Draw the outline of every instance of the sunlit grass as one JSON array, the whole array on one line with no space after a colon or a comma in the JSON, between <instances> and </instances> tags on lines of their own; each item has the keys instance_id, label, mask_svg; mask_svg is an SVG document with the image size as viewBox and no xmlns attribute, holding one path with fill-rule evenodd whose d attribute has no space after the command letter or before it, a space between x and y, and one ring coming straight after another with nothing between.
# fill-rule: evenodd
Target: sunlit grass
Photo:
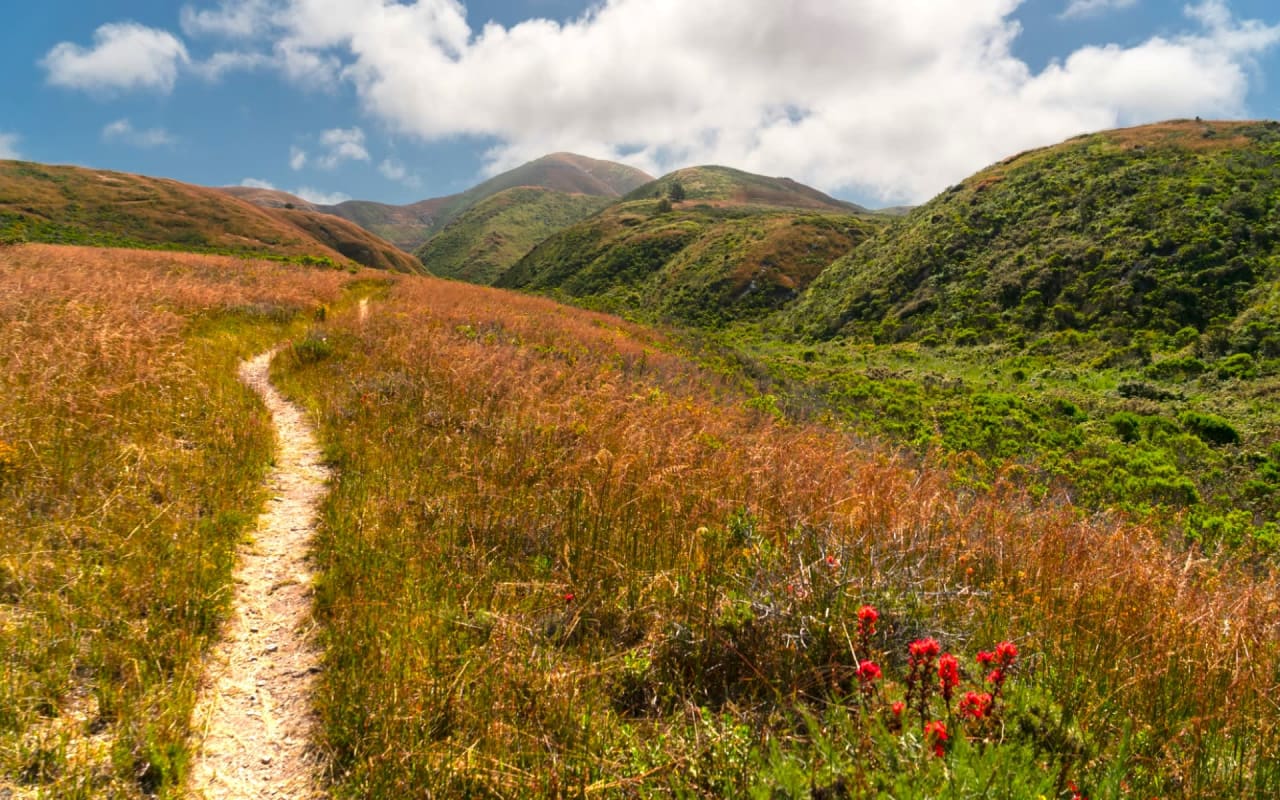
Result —
<instances>
[{"instance_id":1,"label":"sunlit grass","mask_svg":"<svg viewBox=\"0 0 1280 800\"><path fill-rule=\"evenodd\" d=\"M787 425L725 381L698 371L651 331L535 299L427 280L402 281L363 325L347 319L326 325L324 357L277 362L277 377L322 419L322 436L339 476L325 508L319 550L326 661L319 700L339 796L395 797L430 791L438 796L725 795L780 787L797 797L810 790L978 795L995 784L1008 796L1069 796L1069 781L1100 798L1136 792L1175 796L1269 796L1280 790L1278 711L1280 591L1274 579L1170 552L1159 534L1105 517L1085 519L1063 499L1030 500L1012 477L986 490L957 491L951 476L817 426ZM984 738L959 736L940 760L915 726L898 731L859 707L855 671L868 654L884 661L886 698L903 694L906 643L924 635L969 656L1004 639L1022 652L1001 727ZM883 614L875 642L859 648L854 613L873 602Z\"/></svg>"},{"instance_id":2,"label":"sunlit grass","mask_svg":"<svg viewBox=\"0 0 1280 800\"><path fill-rule=\"evenodd\" d=\"M235 380L235 363L309 321L314 310L337 299L351 275L226 258L31 245L0 250L0 791L54 797L135 797L174 789L186 765L188 718L201 671L200 657L226 608L235 545L260 505L260 482L273 451L273 432L258 399Z\"/></svg>"}]
</instances>

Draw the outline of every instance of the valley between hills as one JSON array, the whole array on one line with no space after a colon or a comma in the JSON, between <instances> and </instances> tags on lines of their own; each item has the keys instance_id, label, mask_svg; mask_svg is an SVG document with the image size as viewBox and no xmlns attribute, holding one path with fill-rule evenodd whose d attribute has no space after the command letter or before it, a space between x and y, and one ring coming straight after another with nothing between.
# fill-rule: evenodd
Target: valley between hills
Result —
<instances>
[{"instance_id":1,"label":"valley between hills","mask_svg":"<svg viewBox=\"0 0 1280 800\"><path fill-rule=\"evenodd\" d=\"M360 200L324 207L272 190L197 187L159 178L4 160L0 173L0 797L487 797L1273 797L1280 789L1280 123L1182 120L1087 135L1001 160L915 208L871 211L790 180L706 165L659 176L571 154L552 154L458 194L399 207ZM262 399L236 378L241 362L276 348L264 375L313 428L328 477L314 511L278 521L296 534L289 574L264 588L301 597L301 616L259 644L240 628L245 570L269 535L254 522L284 496L267 482L282 440ZM261 789L222 789L202 743L210 719L208 663L235 637L251 642L231 663L270 662L296 635L319 659L285 700L265 670L224 683L249 689L241 719L273 719L254 697L301 709L305 741L292 767L254 751Z\"/></svg>"}]
</instances>

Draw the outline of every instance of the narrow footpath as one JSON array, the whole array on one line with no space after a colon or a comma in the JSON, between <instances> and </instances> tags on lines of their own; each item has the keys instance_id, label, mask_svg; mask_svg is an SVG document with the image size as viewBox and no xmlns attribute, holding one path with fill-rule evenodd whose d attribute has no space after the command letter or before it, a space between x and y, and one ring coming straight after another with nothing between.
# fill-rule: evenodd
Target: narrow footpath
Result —
<instances>
[{"instance_id":1,"label":"narrow footpath","mask_svg":"<svg viewBox=\"0 0 1280 800\"><path fill-rule=\"evenodd\" d=\"M311 706L312 687L319 668L319 652L313 639L311 574L307 556L315 530L318 506L326 491L327 470L323 465L314 432L299 409L285 400L268 382L272 350L242 364L238 375L265 399L278 435L276 462L268 479L269 502L250 539L240 548L232 613L222 640L214 649L193 718L195 756L189 785L193 797L211 800L274 798L305 800L324 797L319 759L311 744L316 723Z\"/></svg>"}]
</instances>

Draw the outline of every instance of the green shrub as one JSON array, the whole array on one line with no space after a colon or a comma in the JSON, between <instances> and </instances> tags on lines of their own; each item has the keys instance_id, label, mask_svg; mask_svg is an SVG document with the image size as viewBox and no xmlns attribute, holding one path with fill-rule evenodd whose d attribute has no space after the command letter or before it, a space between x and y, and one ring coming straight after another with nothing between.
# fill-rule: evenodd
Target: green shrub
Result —
<instances>
[{"instance_id":1,"label":"green shrub","mask_svg":"<svg viewBox=\"0 0 1280 800\"><path fill-rule=\"evenodd\" d=\"M1241 441L1240 433L1225 419L1215 415L1191 411L1187 411L1180 416L1179 420L1186 429L1204 441L1218 445L1237 444Z\"/></svg>"},{"instance_id":2,"label":"green shrub","mask_svg":"<svg viewBox=\"0 0 1280 800\"><path fill-rule=\"evenodd\" d=\"M1116 433L1123 441L1131 443L1138 441L1141 437L1141 418L1132 412L1122 411L1112 415L1108 421Z\"/></svg>"},{"instance_id":3,"label":"green shrub","mask_svg":"<svg viewBox=\"0 0 1280 800\"><path fill-rule=\"evenodd\" d=\"M1252 355L1245 353L1237 353L1217 362L1217 375L1221 378L1228 379L1232 378L1241 379L1249 379L1257 376L1256 363Z\"/></svg>"}]
</instances>

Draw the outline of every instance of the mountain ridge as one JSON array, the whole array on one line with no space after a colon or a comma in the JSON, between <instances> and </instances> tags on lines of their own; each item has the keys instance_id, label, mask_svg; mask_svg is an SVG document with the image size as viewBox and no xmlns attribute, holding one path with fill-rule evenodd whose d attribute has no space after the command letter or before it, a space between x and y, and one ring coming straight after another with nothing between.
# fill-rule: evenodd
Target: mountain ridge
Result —
<instances>
[{"instance_id":1,"label":"mountain ridge","mask_svg":"<svg viewBox=\"0 0 1280 800\"><path fill-rule=\"evenodd\" d=\"M285 192L244 187L223 187L223 191L257 202L274 205L305 203L312 210L335 215L351 221L389 241L407 252L413 252L456 217L486 199L508 189L524 186L540 187L565 193L602 197L619 197L652 180L652 176L632 166L561 152L549 154L492 177L462 192L401 205L354 199L331 205L310 204Z\"/></svg>"}]
</instances>

